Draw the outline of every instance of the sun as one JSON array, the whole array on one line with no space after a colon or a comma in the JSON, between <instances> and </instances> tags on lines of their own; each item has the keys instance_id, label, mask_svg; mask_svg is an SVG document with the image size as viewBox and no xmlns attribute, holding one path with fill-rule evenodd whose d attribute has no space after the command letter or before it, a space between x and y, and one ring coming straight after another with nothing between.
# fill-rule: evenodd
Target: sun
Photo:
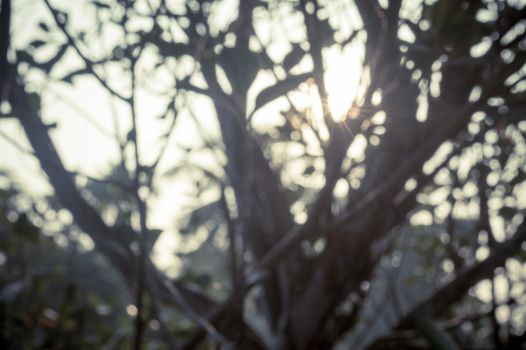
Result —
<instances>
[{"instance_id":1,"label":"sun","mask_svg":"<svg viewBox=\"0 0 526 350\"><path fill-rule=\"evenodd\" d=\"M360 76L361 66L360 62L356 58L356 50L342 50L338 48L331 48L326 51L326 65L325 82L328 92L328 105L334 120L338 122L344 120L347 116L348 112L357 96Z\"/></svg>"},{"instance_id":2,"label":"sun","mask_svg":"<svg viewBox=\"0 0 526 350\"><path fill-rule=\"evenodd\" d=\"M348 118L354 117L357 113L350 110L354 104L358 94L362 65L356 54L356 50L350 49L343 50L338 47L332 47L325 50L324 55L324 62L325 68L324 81L327 91L327 100L323 102L328 105L333 121L340 122ZM324 122L323 111L317 87L312 79L303 84L300 88L300 94L293 94L296 107L309 110L308 118L316 128L323 129Z\"/></svg>"}]
</instances>

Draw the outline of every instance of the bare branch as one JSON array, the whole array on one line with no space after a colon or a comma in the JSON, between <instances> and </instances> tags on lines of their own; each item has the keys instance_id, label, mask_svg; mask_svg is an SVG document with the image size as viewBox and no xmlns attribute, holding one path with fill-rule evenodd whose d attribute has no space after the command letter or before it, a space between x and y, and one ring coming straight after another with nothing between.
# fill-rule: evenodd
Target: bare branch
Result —
<instances>
[{"instance_id":1,"label":"bare branch","mask_svg":"<svg viewBox=\"0 0 526 350\"><path fill-rule=\"evenodd\" d=\"M32 108L39 108L29 99L23 85L16 84L12 100L14 114L18 117L31 144L35 154L39 160L42 168L46 173L58 199L62 206L70 211L77 225L90 236L99 250L115 267L119 271L130 286L135 286L135 271L130 261L134 261L134 255L130 249L117 240L112 229L108 227L94 208L89 205L76 188L72 175L64 168L53 143L48 133L48 128L44 125L37 112ZM146 271L145 275L149 276L148 281L148 288L157 291L159 296L168 300L185 312L188 317L206 330L208 334L222 344L230 343L205 319L198 315L187 302L180 291L173 285L171 281L154 266L149 259L146 259Z\"/></svg>"},{"instance_id":2,"label":"bare branch","mask_svg":"<svg viewBox=\"0 0 526 350\"><path fill-rule=\"evenodd\" d=\"M70 46L74 48L79 57L84 61L86 67L89 71L102 86L113 95L122 100L129 103L130 97L126 97L119 93L111 87L109 85L95 70L95 65L93 61L88 58L80 49L72 35L71 35L67 29L66 24L61 17L58 11L50 4L49 0L43 0L50 11L57 25L61 30L66 37Z\"/></svg>"}]
</instances>

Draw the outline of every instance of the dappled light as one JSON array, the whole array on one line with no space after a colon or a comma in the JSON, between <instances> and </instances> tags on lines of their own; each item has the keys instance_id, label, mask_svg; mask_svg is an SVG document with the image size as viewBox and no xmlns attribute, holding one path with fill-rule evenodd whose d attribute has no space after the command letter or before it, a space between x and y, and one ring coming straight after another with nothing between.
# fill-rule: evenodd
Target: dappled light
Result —
<instances>
[{"instance_id":1,"label":"dappled light","mask_svg":"<svg viewBox=\"0 0 526 350\"><path fill-rule=\"evenodd\" d=\"M512 0L368 0L84 0L0 0L0 335L0 349L292 349L441 349L520 350L526 342L526 3Z\"/></svg>"}]
</instances>

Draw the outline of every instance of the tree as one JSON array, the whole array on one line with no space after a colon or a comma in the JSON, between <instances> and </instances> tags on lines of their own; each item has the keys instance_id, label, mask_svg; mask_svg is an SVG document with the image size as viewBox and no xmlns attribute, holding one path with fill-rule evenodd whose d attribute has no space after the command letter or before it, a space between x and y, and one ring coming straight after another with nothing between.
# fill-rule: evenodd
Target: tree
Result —
<instances>
[{"instance_id":1,"label":"tree","mask_svg":"<svg viewBox=\"0 0 526 350\"><path fill-rule=\"evenodd\" d=\"M124 312L131 299L127 288L100 257L97 252L86 248L73 237L79 237L79 230L65 219L57 230L57 218L64 215L53 199L35 201L12 186L7 190L1 190L0 195L2 199L0 213L1 229L0 233L1 264L0 322L1 326L0 341L1 347L6 349L69 348L100 348L104 345L118 344L125 347L133 328ZM48 219L52 216L54 222ZM50 229L50 224L56 227ZM44 209L50 204L51 208Z\"/></svg>"},{"instance_id":2,"label":"tree","mask_svg":"<svg viewBox=\"0 0 526 350\"><path fill-rule=\"evenodd\" d=\"M491 343L490 349L519 348L526 335L524 327L524 253L526 226L523 222L525 158L525 28L523 3L511 1L241 1L233 5L225 1L191 1L179 3L160 1L90 1L84 11L93 17L84 22L72 20L74 9L43 0L51 18L39 24L40 33L23 47L9 46L10 1L2 0L1 94L10 111L3 114L18 119L60 205L71 213L75 222L118 273L135 296L134 348L141 349L148 320L161 322L166 348L191 348L214 343L246 349L311 349L335 346L384 348L471 348ZM128 117L129 130L102 128L115 136L120 153L119 162L104 179L66 170L41 110L48 91L37 87L39 79L47 84L70 84L72 89L88 81L95 82ZM206 230L208 237L197 251L185 257L194 264L200 251L206 260L216 253L229 272L201 278L190 266L175 282L157 268L149 256L158 231L149 226L150 200L163 191L161 174L195 179L195 208L179 231L187 237ZM357 94L353 100L351 77L336 89L327 82L334 55L361 56ZM186 145L179 160L167 159L180 119L193 120L200 133L199 144ZM164 126L156 156L147 156L144 144L145 103L151 103ZM151 310L177 309L192 324L187 333L173 338L176 326L166 324L166 316ZM195 111L198 103L206 103L218 123L219 138L209 118ZM229 296L213 292L213 278L228 286ZM341 92L348 97L342 114L334 100ZM227 243L218 246L213 240L222 238ZM42 59L44 49L55 53Z\"/></svg>"}]
</instances>

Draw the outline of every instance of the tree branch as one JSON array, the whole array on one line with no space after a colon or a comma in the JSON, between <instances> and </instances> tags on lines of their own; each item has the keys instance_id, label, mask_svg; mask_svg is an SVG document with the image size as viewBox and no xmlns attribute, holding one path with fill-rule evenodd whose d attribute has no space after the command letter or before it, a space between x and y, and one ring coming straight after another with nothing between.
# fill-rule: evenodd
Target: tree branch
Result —
<instances>
[{"instance_id":1,"label":"tree branch","mask_svg":"<svg viewBox=\"0 0 526 350\"><path fill-rule=\"evenodd\" d=\"M9 64L7 58L8 50L10 43L10 32L11 10L11 0L1 0L0 17L0 104L2 103L5 97L4 94L4 89L7 85L8 80Z\"/></svg>"},{"instance_id":2,"label":"tree branch","mask_svg":"<svg viewBox=\"0 0 526 350\"><path fill-rule=\"evenodd\" d=\"M484 260L466 268L458 274L453 280L442 287L425 300L416 305L398 324L398 328L412 322L420 315L427 315L434 317L445 311L450 306L456 302L467 293L469 289L477 283L487 278L491 278L496 268L503 265L506 260L522 250L522 243L526 241L526 219L517 228L515 235L508 240L498 245L495 250L489 257Z\"/></svg>"},{"instance_id":3,"label":"tree branch","mask_svg":"<svg viewBox=\"0 0 526 350\"><path fill-rule=\"evenodd\" d=\"M88 70L99 82L104 88L113 95L122 100L129 103L130 97L126 97L121 94L112 88L95 70L95 66L94 62L85 56L76 43L75 39L73 37L66 28L66 24L60 16L59 12L50 4L49 0L43 0L50 11L57 25L61 30L66 37L71 47L75 50L78 55L84 62Z\"/></svg>"},{"instance_id":4,"label":"tree branch","mask_svg":"<svg viewBox=\"0 0 526 350\"><path fill-rule=\"evenodd\" d=\"M77 225L92 238L97 248L119 271L129 286L133 287L135 283L135 273L130 262L135 259L130 249L118 241L112 229L108 227L94 208L90 206L80 194L76 187L72 176L64 167L53 143L48 134L48 128L43 123L39 115L40 100L38 96L26 93L23 85L17 83L13 87L11 98L13 113L20 121L44 172L46 173L58 199L62 206L70 211ZM169 279L156 268L148 258L146 264L147 288L158 296L177 306L193 321L201 327L214 339L223 344L229 343L207 320L197 314L187 302L183 294L192 295L192 291L178 290Z\"/></svg>"}]
</instances>

